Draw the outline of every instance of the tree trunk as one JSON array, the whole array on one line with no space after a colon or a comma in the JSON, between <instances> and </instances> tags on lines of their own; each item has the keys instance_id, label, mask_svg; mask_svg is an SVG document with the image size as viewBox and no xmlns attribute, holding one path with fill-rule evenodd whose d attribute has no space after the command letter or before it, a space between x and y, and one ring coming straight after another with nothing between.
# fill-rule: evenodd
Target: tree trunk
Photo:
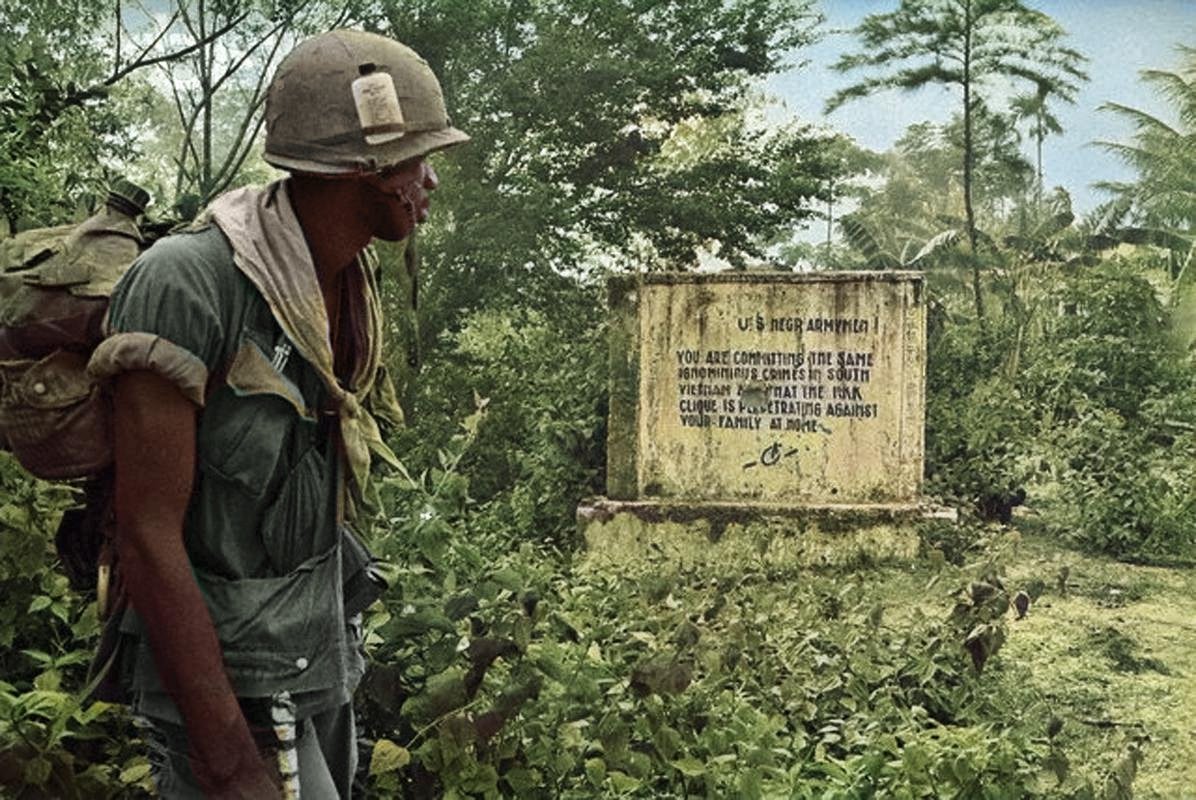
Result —
<instances>
[{"instance_id":1,"label":"tree trunk","mask_svg":"<svg viewBox=\"0 0 1196 800\"><path fill-rule=\"evenodd\" d=\"M121 57L121 28L122 24L121 9L121 0L115 0L114 28L114 74L119 70Z\"/></svg>"},{"instance_id":2,"label":"tree trunk","mask_svg":"<svg viewBox=\"0 0 1196 800\"><path fill-rule=\"evenodd\" d=\"M977 248L977 231L972 198L973 169L974 155L972 116L971 79L972 31L973 24L971 0L966 0L965 7L963 76L964 118L964 151L963 192L967 230L970 248L975 306L978 319L983 326L985 317L981 285L980 266Z\"/></svg>"},{"instance_id":3,"label":"tree trunk","mask_svg":"<svg viewBox=\"0 0 1196 800\"><path fill-rule=\"evenodd\" d=\"M1040 211L1041 209L1043 190L1043 162L1042 155L1044 135L1043 123L1040 110L1036 132L1036 210Z\"/></svg>"},{"instance_id":4,"label":"tree trunk","mask_svg":"<svg viewBox=\"0 0 1196 800\"><path fill-rule=\"evenodd\" d=\"M201 199L201 205L206 205L210 198L212 179L212 144L213 116L211 83L213 60L211 56L213 46L199 48L199 65L200 89L202 96L202 117L201 156L199 194ZM203 0L199 0L198 9L198 22L201 42L206 36L206 10Z\"/></svg>"},{"instance_id":5,"label":"tree trunk","mask_svg":"<svg viewBox=\"0 0 1196 800\"><path fill-rule=\"evenodd\" d=\"M827 202L827 217L826 240L826 249L828 261L829 262L832 246L832 241L833 223L834 219L833 214L834 181L831 179Z\"/></svg>"}]
</instances>

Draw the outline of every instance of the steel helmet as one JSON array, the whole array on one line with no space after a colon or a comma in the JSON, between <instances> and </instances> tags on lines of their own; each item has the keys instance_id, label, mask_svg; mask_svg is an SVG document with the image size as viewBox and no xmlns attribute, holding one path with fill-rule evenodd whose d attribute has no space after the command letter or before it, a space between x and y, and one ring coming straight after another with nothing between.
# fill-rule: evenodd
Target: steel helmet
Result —
<instances>
[{"instance_id":1,"label":"steel helmet","mask_svg":"<svg viewBox=\"0 0 1196 800\"><path fill-rule=\"evenodd\" d=\"M407 46L381 35L353 30L335 30L301 42L279 65L268 89L265 114L266 125L265 160L276 167L299 172L334 175L376 171L469 140L467 135L450 124L439 82L425 60Z\"/></svg>"}]
</instances>

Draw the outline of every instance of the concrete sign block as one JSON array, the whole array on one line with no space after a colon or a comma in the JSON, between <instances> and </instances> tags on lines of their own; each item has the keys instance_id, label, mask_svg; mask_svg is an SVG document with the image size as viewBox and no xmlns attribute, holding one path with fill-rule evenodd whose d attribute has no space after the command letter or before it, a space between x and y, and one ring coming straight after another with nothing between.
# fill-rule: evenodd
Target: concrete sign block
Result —
<instances>
[{"instance_id":1,"label":"concrete sign block","mask_svg":"<svg viewBox=\"0 0 1196 800\"><path fill-rule=\"evenodd\" d=\"M739 272L714 274L644 274L611 280L611 402L608 447L608 496L617 500L712 501L791 506L919 502L923 467L925 399L926 306L921 273L888 271L844 273Z\"/></svg>"}]
</instances>

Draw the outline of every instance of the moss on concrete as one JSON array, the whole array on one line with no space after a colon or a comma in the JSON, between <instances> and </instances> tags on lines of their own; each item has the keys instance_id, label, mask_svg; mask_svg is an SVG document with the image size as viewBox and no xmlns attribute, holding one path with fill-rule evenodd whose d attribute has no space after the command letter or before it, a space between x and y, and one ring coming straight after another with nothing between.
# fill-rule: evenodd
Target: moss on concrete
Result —
<instances>
[{"instance_id":1,"label":"moss on concrete","mask_svg":"<svg viewBox=\"0 0 1196 800\"><path fill-rule=\"evenodd\" d=\"M716 572L743 565L745 558L775 566L840 566L912 559L918 554L917 511L914 507L864 509L801 508L775 510L738 506L709 504L595 503L583 506L579 513L580 530L587 545L586 563L595 568L613 568L641 562L653 553L681 567L707 567Z\"/></svg>"},{"instance_id":2,"label":"moss on concrete","mask_svg":"<svg viewBox=\"0 0 1196 800\"><path fill-rule=\"evenodd\" d=\"M621 276L608 282L608 299L611 322L609 330L609 405L607 451L607 491L613 498L630 499L638 496L637 440L640 369L639 352L638 281L635 276Z\"/></svg>"}]
</instances>

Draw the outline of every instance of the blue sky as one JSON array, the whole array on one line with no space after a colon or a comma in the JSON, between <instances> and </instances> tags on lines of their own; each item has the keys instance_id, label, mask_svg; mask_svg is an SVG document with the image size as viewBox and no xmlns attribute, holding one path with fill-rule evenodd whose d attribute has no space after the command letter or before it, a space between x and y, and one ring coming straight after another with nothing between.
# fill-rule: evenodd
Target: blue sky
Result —
<instances>
[{"instance_id":1,"label":"blue sky","mask_svg":"<svg viewBox=\"0 0 1196 800\"><path fill-rule=\"evenodd\" d=\"M1127 177L1131 175L1115 158L1090 143L1096 139L1127 140L1132 131L1127 124L1097 107L1112 100L1166 115L1165 108L1138 80L1138 71L1148 68L1173 68L1178 65L1177 44L1196 46L1196 0L1027 0L1027 5L1049 14L1069 33L1068 44L1088 56L1089 81L1081 87L1075 105L1060 104L1054 109L1066 132L1046 140L1043 150L1046 187L1063 186L1072 194L1075 211L1083 213L1108 198L1090 186L1096 180ZM867 73L861 70L844 76L829 69L842 53L856 51L858 42L850 33L830 33L816 45L797 54L808 62L770 80L765 89L783 105L770 116L827 124L852 136L861 145L874 150L888 149L909 124L925 120L944 122L959 106L957 95L945 89L929 88L912 93L892 91L848 103L829 115L823 113L825 101L836 89ZM898 7L898 0L822 0L828 32L853 28L866 14L888 12Z\"/></svg>"}]
</instances>

